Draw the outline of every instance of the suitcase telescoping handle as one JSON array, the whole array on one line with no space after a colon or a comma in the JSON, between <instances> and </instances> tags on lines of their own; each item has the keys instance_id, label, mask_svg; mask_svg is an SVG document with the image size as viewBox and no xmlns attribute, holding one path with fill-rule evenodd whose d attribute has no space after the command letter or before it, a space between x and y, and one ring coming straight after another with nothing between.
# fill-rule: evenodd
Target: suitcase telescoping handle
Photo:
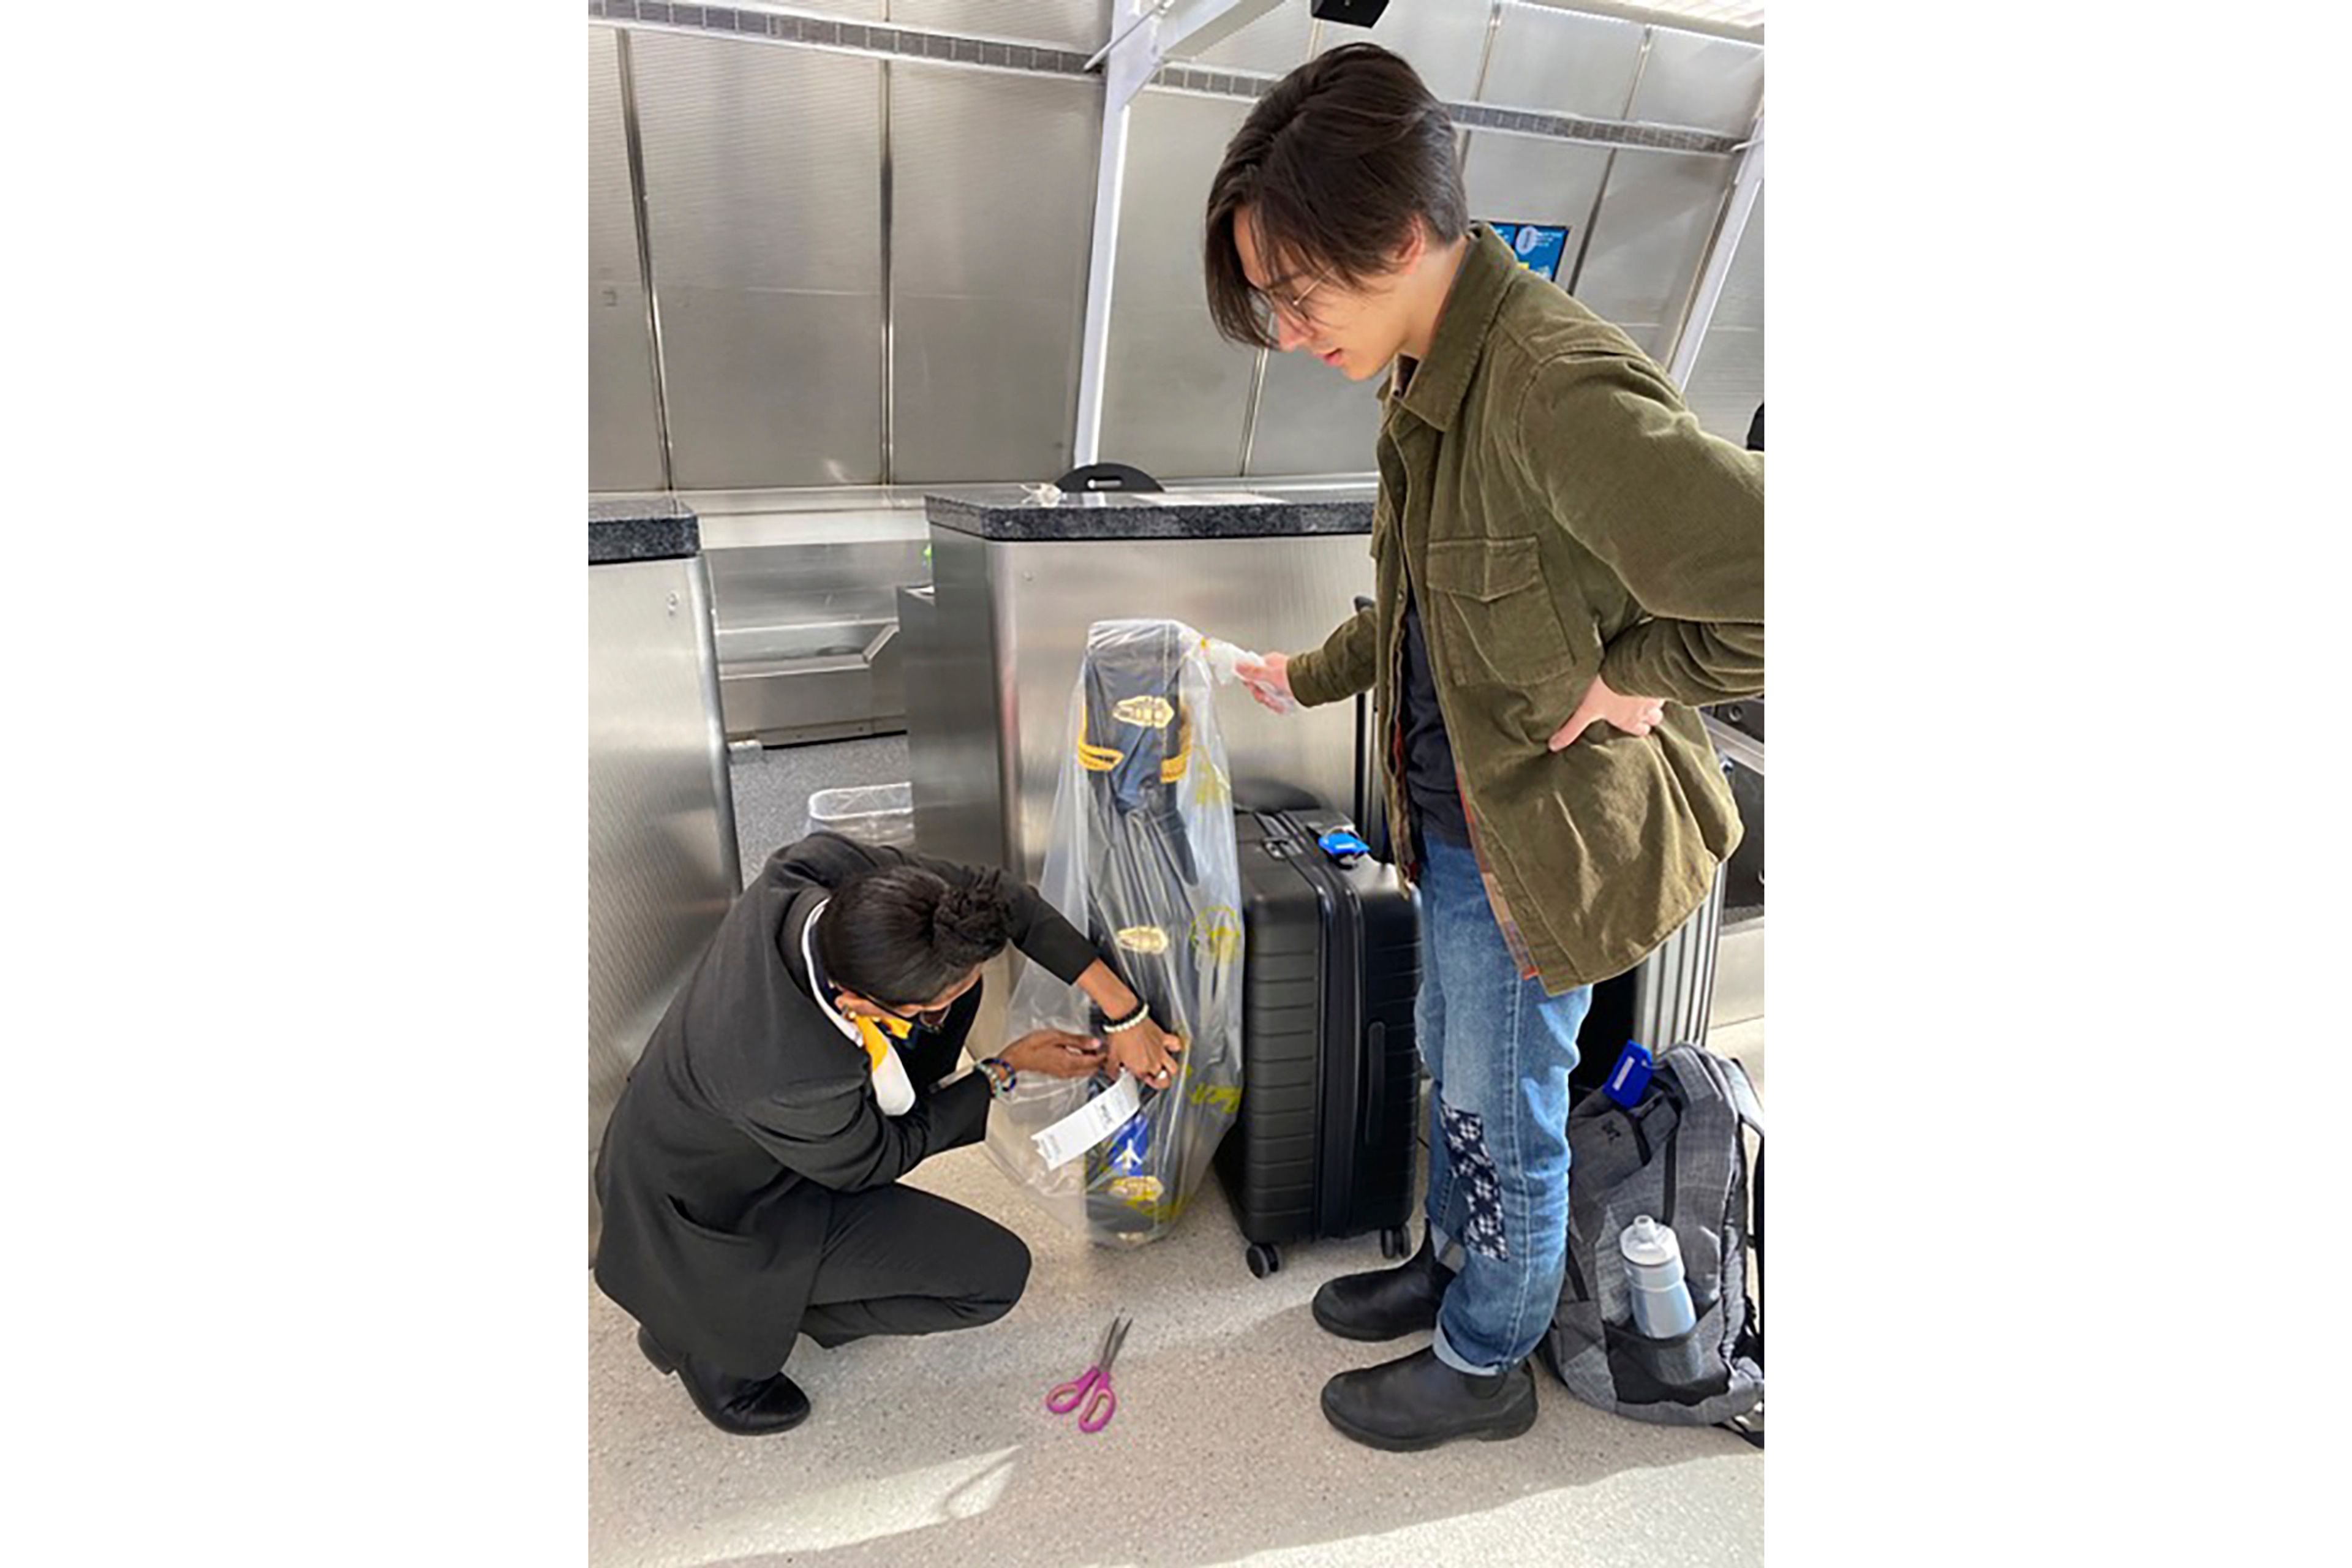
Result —
<instances>
[{"instance_id":1,"label":"suitcase telescoping handle","mask_svg":"<svg viewBox=\"0 0 2352 1568\"><path fill-rule=\"evenodd\" d=\"M1372 793L1376 771L1370 766L1369 693L1359 692L1355 700L1355 749L1353 773L1353 818L1359 833L1370 848L1372 860L1383 864L1392 863L1391 846L1384 805L1376 811ZM1372 609L1374 601L1366 595L1356 595L1352 603L1359 613Z\"/></svg>"}]
</instances>

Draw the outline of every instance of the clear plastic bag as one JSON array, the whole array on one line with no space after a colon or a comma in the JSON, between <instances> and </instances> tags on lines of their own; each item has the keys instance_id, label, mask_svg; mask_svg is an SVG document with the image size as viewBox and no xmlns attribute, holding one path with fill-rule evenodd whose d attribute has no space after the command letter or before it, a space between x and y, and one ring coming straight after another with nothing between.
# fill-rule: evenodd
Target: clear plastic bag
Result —
<instances>
[{"instance_id":1,"label":"clear plastic bag","mask_svg":"<svg viewBox=\"0 0 2352 1568\"><path fill-rule=\"evenodd\" d=\"M1242 1089L1239 879L1227 759L1217 726L1206 640L1186 625L1166 620L1109 620L1093 625L1072 703L1041 893L1100 948L1150 1010L1153 1020L1185 1044L1169 1088L1141 1090L1140 1110L1108 1137L1058 1167L1048 1167L1033 1137L1109 1089L1108 1077L1072 1080L1023 1078L1010 1099L992 1105L987 1143L998 1164L1063 1223L1101 1243L1138 1245L1163 1234L1189 1206L1238 1110ZM1104 1021L1084 994L1033 965L1025 969L1009 1004L1008 1038L1045 1027L1100 1036Z\"/></svg>"},{"instance_id":2,"label":"clear plastic bag","mask_svg":"<svg viewBox=\"0 0 2352 1568\"><path fill-rule=\"evenodd\" d=\"M1297 711L1296 700L1277 688L1247 679L1239 672L1241 665L1262 666L1265 661L1262 655L1221 639L1203 637L1201 643L1210 668L1219 685L1229 685L1240 680L1280 713Z\"/></svg>"}]
</instances>

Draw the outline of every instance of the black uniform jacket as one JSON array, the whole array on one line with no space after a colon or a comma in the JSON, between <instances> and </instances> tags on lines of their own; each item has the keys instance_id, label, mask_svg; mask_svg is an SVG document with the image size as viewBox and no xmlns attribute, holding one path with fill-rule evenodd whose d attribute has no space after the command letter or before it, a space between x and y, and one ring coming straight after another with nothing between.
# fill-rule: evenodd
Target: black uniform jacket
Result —
<instances>
[{"instance_id":1,"label":"black uniform jacket","mask_svg":"<svg viewBox=\"0 0 2352 1568\"><path fill-rule=\"evenodd\" d=\"M875 866L918 864L961 886L1000 874L820 833L777 851L730 909L631 1072L604 1136L594 1172L604 1218L593 1270L599 1286L673 1352L690 1354L740 1376L763 1376L782 1366L799 1331L836 1196L887 1185L931 1154L981 1139L990 1097L981 1074L935 1088L956 1067L980 1001L978 985L957 1003L939 1031L919 1033L899 1048L918 1100L904 1115L887 1117L876 1099L864 1048L845 1036L813 996L802 942L806 923L834 887ZM1008 879L1015 945L1061 980L1074 982L1099 955L1035 890Z\"/></svg>"}]
</instances>

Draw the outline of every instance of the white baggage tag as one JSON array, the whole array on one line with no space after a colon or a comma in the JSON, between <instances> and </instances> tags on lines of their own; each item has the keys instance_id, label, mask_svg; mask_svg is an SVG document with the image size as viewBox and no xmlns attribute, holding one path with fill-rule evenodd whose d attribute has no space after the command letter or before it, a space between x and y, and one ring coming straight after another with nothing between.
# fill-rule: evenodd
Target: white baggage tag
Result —
<instances>
[{"instance_id":1,"label":"white baggage tag","mask_svg":"<svg viewBox=\"0 0 2352 1568\"><path fill-rule=\"evenodd\" d=\"M1139 1109L1139 1090L1136 1079L1123 1069L1118 1081L1105 1091L1042 1131L1033 1134L1033 1142L1048 1169L1058 1168L1109 1137L1132 1118Z\"/></svg>"}]
</instances>

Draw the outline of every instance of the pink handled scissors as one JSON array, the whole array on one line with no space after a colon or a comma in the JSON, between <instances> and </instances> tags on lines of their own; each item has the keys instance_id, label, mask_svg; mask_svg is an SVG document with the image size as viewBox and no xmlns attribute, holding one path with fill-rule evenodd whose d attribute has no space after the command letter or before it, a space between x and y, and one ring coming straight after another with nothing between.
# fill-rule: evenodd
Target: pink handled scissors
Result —
<instances>
[{"instance_id":1,"label":"pink handled scissors","mask_svg":"<svg viewBox=\"0 0 2352 1568\"><path fill-rule=\"evenodd\" d=\"M1111 1365L1123 1343L1133 1320L1120 1314L1106 1332L1095 1361L1081 1377L1055 1387L1046 1397L1046 1408L1058 1415L1079 1410L1078 1427L1087 1434L1099 1433L1115 1414L1118 1403L1109 1376Z\"/></svg>"}]
</instances>

